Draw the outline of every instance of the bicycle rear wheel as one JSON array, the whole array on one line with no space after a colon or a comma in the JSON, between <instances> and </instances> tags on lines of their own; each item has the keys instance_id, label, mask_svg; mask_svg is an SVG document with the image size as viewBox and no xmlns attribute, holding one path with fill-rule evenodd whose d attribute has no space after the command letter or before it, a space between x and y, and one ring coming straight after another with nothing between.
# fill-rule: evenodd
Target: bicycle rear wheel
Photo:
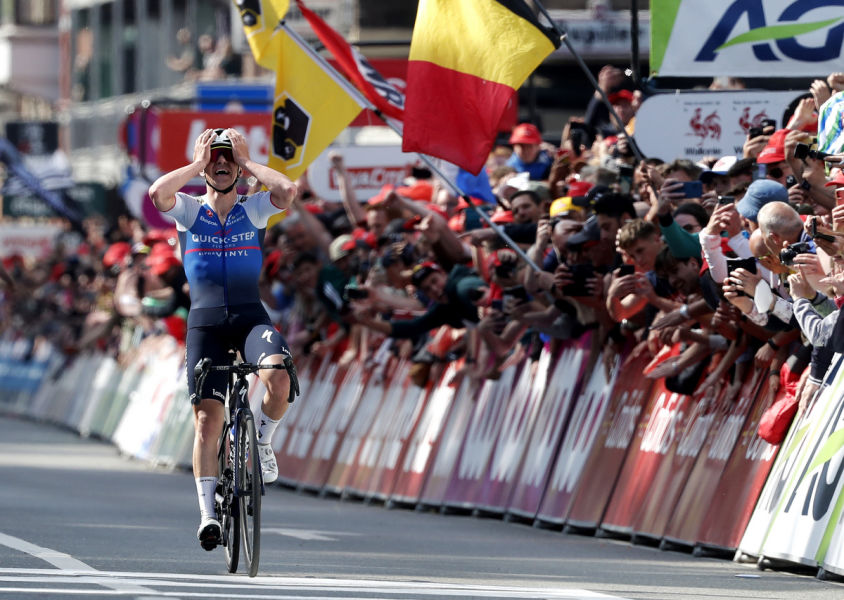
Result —
<instances>
[{"instance_id":1,"label":"bicycle rear wheel","mask_svg":"<svg viewBox=\"0 0 844 600\"><path fill-rule=\"evenodd\" d=\"M220 521L227 569L230 574L237 571L239 559L241 537L239 515L239 507L234 495L234 476L230 459L232 447L231 438L226 430L223 436L219 457L220 468L219 469L220 477L218 486L220 494L218 498Z\"/></svg>"},{"instance_id":2,"label":"bicycle rear wheel","mask_svg":"<svg viewBox=\"0 0 844 600\"><path fill-rule=\"evenodd\" d=\"M244 556L249 577L254 577L258 571L260 551L260 519L262 482L260 458L257 449L257 438L254 419L250 411L242 411L238 431L238 450L237 454L239 463L238 475L240 528L242 537Z\"/></svg>"}]
</instances>

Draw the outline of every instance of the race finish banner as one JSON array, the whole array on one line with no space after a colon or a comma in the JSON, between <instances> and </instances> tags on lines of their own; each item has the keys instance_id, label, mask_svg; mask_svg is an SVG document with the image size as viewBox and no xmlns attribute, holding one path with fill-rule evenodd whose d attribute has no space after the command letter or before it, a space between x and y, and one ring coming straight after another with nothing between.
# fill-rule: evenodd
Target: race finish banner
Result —
<instances>
[{"instance_id":1,"label":"race finish banner","mask_svg":"<svg viewBox=\"0 0 844 600\"><path fill-rule=\"evenodd\" d=\"M729 91L717 91L659 94L648 97L637 112L634 137L638 146L647 157L660 158L668 162L677 158L685 158L696 162L707 156L741 156L749 127L760 127L762 119L775 119L778 129L784 127L784 116L789 105L804 93L793 91L778 92L733 90Z\"/></svg>"},{"instance_id":2,"label":"race finish banner","mask_svg":"<svg viewBox=\"0 0 844 600\"><path fill-rule=\"evenodd\" d=\"M716 76L760 77L774 74L778 77L821 77L840 70L842 55L842 23L844 19L839 0L819 0L811 2L788 0L712 0L708 2L673 0L651 0L651 68L654 75L691 77Z\"/></svg>"}]
</instances>

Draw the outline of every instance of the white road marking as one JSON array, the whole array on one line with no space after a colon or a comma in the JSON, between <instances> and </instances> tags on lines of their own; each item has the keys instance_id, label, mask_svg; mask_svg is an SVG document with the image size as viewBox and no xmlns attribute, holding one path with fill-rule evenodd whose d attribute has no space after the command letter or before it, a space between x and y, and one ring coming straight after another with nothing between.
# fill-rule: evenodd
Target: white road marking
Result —
<instances>
[{"instance_id":1,"label":"white road marking","mask_svg":"<svg viewBox=\"0 0 844 600\"><path fill-rule=\"evenodd\" d=\"M46 569L0 569L0 582L12 584L8 587L0 586L0 597L5 593L64 594L119 596L136 595L129 586L144 586L143 600L158 598L228 598L235 600L271 599L286 600L300 599L306 591L308 600L358 600L374 593L385 600L392 598L401 599L425 596L460 598L545 599L554 600L624 600L617 597L579 589L543 588L427 582L286 577L269 576L252 579L236 575L227 576L183 574L88 571L71 572ZM108 581L125 583L128 589L81 588L79 583L111 587ZM18 587L25 583L43 583L54 587ZM315 592L322 592L329 595L310 595ZM70 583L77 587L59 587ZM155 590L155 587L172 589Z\"/></svg>"},{"instance_id":2,"label":"white road marking","mask_svg":"<svg viewBox=\"0 0 844 600\"><path fill-rule=\"evenodd\" d=\"M286 528L279 528L263 527L261 532L265 534L277 534L306 541L337 541L337 538L331 536L346 536L354 534L326 531Z\"/></svg>"},{"instance_id":3,"label":"white road marking","mask_svg":"<svg viewBox=\"0 0 844 600\"><path fill-rule=\"evenodd\" d=\"M19 538L0 532L0 544L25 553L49 563L60 570L51 572L61 574L69 570L78 572L84 575L99 573L96 569L77 559L65 553L36 545ZM144 594L155 591L117 580L106 580L101 584L117 592L129 594Z\"/></svg>"}]
</instances>

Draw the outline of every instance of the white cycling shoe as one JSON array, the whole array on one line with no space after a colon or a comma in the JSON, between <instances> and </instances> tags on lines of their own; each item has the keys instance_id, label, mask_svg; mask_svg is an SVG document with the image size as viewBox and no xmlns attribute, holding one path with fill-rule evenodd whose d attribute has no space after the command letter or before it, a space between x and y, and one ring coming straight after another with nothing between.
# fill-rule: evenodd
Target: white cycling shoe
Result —
<instances>
[{"instance_id":1,"label":"white cycling shoe","mask_svg":"<svg viewBox=\"0 0 844 600\"><path fill-rule=\"evenodd\" d=\"M270 444L264 444L258 443L257 446L261 465L263 480L264 483L272 483L278 479L278 468L275 454Z\"/></svg>"},{"instance_id":2,"label":"white cycling shoe","mask_svg":"<svg viewBox=\"0 0 844 600\"><path fill-rule=\"evenodd\" d=\"M207 517L202 519L197 533L197 537L203 549L210 551L217 547L222 542L221 527L219 521L213 518Z\"/></svg>"}]
</instances>

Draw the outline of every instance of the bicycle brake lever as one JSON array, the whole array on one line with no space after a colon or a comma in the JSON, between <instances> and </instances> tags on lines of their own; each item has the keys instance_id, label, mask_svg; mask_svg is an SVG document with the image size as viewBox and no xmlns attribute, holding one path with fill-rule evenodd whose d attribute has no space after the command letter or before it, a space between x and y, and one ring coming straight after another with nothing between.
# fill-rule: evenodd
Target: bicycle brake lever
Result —
<instances>
[{"instance_id":1,"label":"bicycle brake lever","mask_svg":"<svg viewBox=\"0 0 844 600\"><path fill-rule=\"evenodd\" d=\"M285 369L287 370L290 381L290 386L289 390L288 403L293 403L296 396L300 395L300 390L299 383L294 363L291 356L286 356L283 361Z\"/></svg>"}]
</instances>

